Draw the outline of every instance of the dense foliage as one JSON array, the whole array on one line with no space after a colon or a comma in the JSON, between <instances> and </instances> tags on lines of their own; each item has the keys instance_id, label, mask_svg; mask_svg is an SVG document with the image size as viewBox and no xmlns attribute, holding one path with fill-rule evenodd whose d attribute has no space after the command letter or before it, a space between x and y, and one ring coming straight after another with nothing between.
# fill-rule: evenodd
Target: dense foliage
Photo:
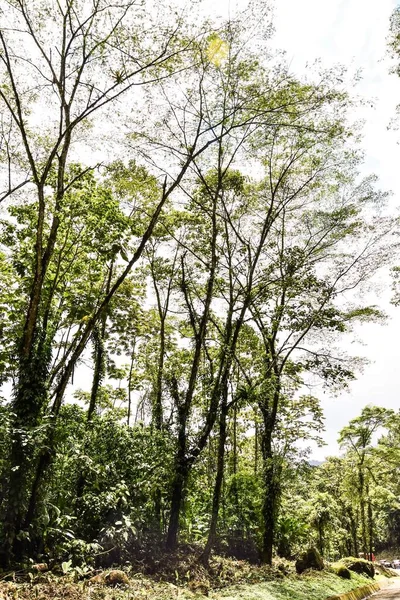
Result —
<instances>
[{"instance_id":1,"label":"dense foliage","mask_svg":"<svg viewBox=\"0 0 400 600\"><path fill-rule=\"evenodd\" d=\"M228 23L202 23L169 9L147 12L134 2L10 0L0 14L1 207L0 286L1 325L0 372L3 394L0 409L1 558L3 565L37 557L58 560L119 562L176 548L178 541L202 544L205 564L213 548L232 555L271 563L274 550L287 559L311 543L327 558L370 553L382 543L399 543L399 477L399 415L371 406L339 433L344 455L311 467L307 445L321 442L323 414L319 399L308 389L342 390L355 376L362 360L342 352L339 345L357 323L384 318L379 309L356 296L395 255L397 222L385 213L385 198L373 176L360 177L362 158L357 132L347 116L354 102L345 91L340 69L315 73L300 81L267 48L271 27L268 13L247 13ZM260 46L249 42L258 21Z\"/></svg>"}]
</instances>

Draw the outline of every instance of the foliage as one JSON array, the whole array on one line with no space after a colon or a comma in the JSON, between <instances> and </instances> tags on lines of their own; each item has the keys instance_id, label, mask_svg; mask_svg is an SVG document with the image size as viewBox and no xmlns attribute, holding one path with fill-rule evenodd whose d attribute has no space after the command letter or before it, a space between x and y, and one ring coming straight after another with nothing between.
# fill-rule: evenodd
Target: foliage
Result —
<instances>
[{"instance_id":1,"label":"foliage","mask_svg":"<svg viewBox=\"0 0 400 600\"><path fill-rule=\"evenodd\" d=\"M141 600L151 597L157 600L167 600L178 595L184 600L207 597L210 593L203 582L194 576L187 586L172 583L160 582L137 574L133 577L129 577L129 585L114 588L110 590L105 586L98 583L100 579L106 578L113 571L105 571L98 575L97 583L90 584L86 581L73 582L74 572L66 565L68 571L66 577L56 578L49 574L35 578L30 583L14 582L0 582L0 591L7 600L17 593L20 600L28 600L35 594L45 600L56 599L67 596L73 600L92 598L96 600L105 599L129 600L132 595ZM256 598L264 598L268 600L325 600L326 593L339 594L364 585L369 581L352 573L351 581L343 580L328 572L308 574L299 577L279 578L272 580L268 576L260 581L258 570L240 572L244 565L237 563L228 564L225 560L218 587L210 592L218 600L225 598L232 600L243 597L249 600ZM233 575L239 571L241 576L236 579ZM224 581L224 574L229 577Z\"/></svg>"},{"instance_id":2,"label":"foliage","mask_svg":"<svg viewBox=\"0 0 400 600\"><path fill-rule=\"evenodd\" d=\"M372 579L374 576L374 566L372 562L362 559L356 559L352 557L342 558L341 561L349 570L359 574L364 574Z\"/></svg>"},{"instance_id":3,"label":"foliage","mask_svg":"<svg viewBox=\"0 0 400 600\"><path fill-rule=\"evenodd\" d=\"M326 559L371 552L387 539L399 543L399 415L380 407L367 407L339 433L344 456L330 459L316 469L309 464L309 443L323 444L324 418L319 390L342 391L356 377L363 359L340 351L343 340L351 341L357 323L381 322L385 315L363 295L382 266L391 265L397 250L392 235L399 223L382 209L386 198L373 175L361 176L363 159L356 128L350 122L353 99L340 86L341 69L320 70L313 79L297 78L267 48L272 30L265 6L232 20L211 23L156 2L62 0L11 0L0 11L0 178L5 187L0 197L0 377L2 392L0 407L0 562L5 567L35 559L58 563L66 574L101 564L147 561L155 571L164 547L173 555L179 543L204 545L203 568L213 551L271 565L275 551L290 559L312 546ZM398 53L397 16L393 17L393 50ZM259 35L261 47L248 41Z\"/></svg>"},{"instance_id":4,"label":"foliage","mask_svg":"<svg viewBox=\"0 0 400 600\"><path fill-rule=\"evenodd\" d=\"M321 556L316 548L309 548L306 552L301 555L296 561L296 571L299 575L308 569L313 569L319 571L323 570L324 566L323 560Z\"/></svg>"}]
</instances>

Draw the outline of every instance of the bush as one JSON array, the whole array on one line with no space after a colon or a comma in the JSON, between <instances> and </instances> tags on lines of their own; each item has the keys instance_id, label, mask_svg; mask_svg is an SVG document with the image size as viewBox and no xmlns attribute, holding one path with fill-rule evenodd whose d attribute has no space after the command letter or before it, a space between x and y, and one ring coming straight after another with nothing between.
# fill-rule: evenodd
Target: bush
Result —
<instances>
[{"instance_id":1,"label":"bush","mask_svg":"<svg viewBox=\"0 0 400 600\"><path fill-rule=\"evenodd\" d=\"M349 569L345 566L340 564L335 564L337 565L331 565L331 569L333 573L334 573L338 576L344 579L351 579L351 573Z\"/></svg>"},{"instance_id":2,"label":"bush","mask_svg":"<svg viewBox=\"0 0 400 600\"><path fill-rule=\"evenodd\" d=\"M298 558L295 565L297 573L300 574L308 569L312 569L321 571L324 567L324 563L322 558L320 554L317 549L312 547L307 550L300 558Z\"/></svg>"},{"instance_id":3,"label":"bush","mask_svg":"<svg viewBox=\"0 0 400 600\"><path fill-rule=\"evenodd\" d=\"M367 577L373 578L375 574L375 571L373 563L361 558L348 557L340 560L341 563L351 571L359 574L369 576Z\"/></svg>"}]
</instances>

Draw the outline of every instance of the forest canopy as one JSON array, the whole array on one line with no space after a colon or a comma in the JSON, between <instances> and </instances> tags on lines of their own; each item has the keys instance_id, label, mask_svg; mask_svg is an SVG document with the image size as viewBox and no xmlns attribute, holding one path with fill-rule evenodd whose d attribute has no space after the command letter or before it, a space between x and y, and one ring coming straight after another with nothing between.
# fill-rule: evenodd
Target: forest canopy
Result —
<instances>
[{"instance_id":1,"label":"forest canopy","mask_svg":"<svg viewBox=\"0 0 400 600\"><path fill-rule=\"evenodd\" d=\"M0 560L4 568L31 560L93 562L96 556L120 564L161 548L173 553L179 543L198 544L205 565L213 551L271 565L274 554L290 559L311 544L328 560L371 553L386 545L400 546L399 477L399 413L369 405L339 433L342 454L315 466L310 461L310 443L323 444L324 417L320 394L341 392L359 375L364 358L342 351L358 323L382 322L385 316L368 293L378 272L396 264L398 221L386 208L387 195L373 173L365 175L359 127L350 114L358 100L345 88L343 67L316 68L303 79L293 74L283 58L269 46L273 30L269 8L249 6L231 20L211 22L187 9L148 2L96 0L8 0L0 10L0 379Z\"/></svg>"}]
</instances>

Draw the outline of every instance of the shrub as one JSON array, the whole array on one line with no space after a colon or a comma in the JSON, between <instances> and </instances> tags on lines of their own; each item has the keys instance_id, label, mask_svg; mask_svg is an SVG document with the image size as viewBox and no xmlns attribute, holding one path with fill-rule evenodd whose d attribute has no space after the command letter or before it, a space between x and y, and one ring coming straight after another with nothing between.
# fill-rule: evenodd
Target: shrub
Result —
<instances>
[{"instance_id":1,"label":"shrub","mask_svg":"<svg viewBox=\"0 0 400 600\"><path fill-rule=\"evenodd\" d=\"M310 548L303 554L297 560L295 565L297 573L300 574L308 569L312 569L321 571L324 567L324 563L322 558L320 554L315 547Z\"/></svg>"},{"instance_id":2,"label":"shrub","mask_svg":"<svg viewBox=\"0 0 400 600\"><path fill-rule=\"evenodd\" d=\"M344 579L351 579L351 572L346 566L338 564L340 565L332 565L332 571L338 576Z\"/></svg>"},{"instance_id":3,"label":"shrub","mask_svg":"<svg viewBox=\"0 0 400 600\"><path fill-rule=\"evenodd\" d=\"M340 562L351 571L359 574L366 575L371 578L373 578L375 574L375 571L373 563L361 558L347 557L348 558L343 558Z\"/></svg>"}]
</instances>

